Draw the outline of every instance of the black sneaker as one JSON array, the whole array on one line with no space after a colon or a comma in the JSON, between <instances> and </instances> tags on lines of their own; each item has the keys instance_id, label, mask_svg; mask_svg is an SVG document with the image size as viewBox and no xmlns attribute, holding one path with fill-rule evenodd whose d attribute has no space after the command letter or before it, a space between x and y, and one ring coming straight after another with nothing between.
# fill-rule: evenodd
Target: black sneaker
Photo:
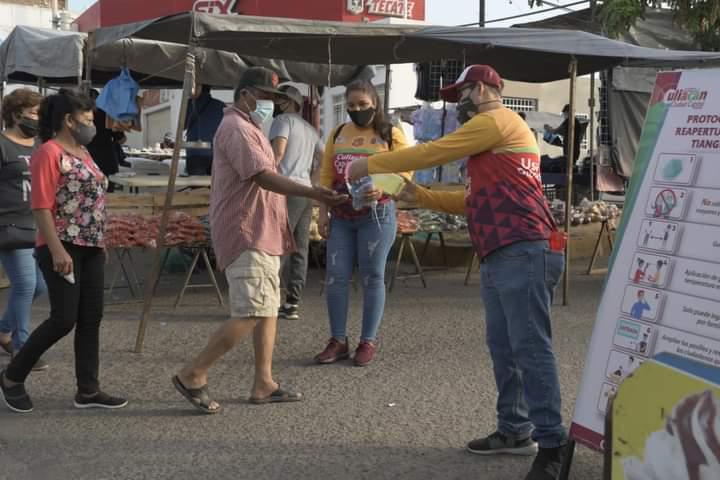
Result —
<instances>
[{"instance_id":1,"label":"black sneaker","mask_svg":"<svg viewBox=\"0 0 720 480\"><path fill-rule=\"evenodd\" d=\"M33 404L24 387L24 384L18 384L12 387L5 387L4 380L5 371L3 370L0 374L0 396L2 396L4 402L11 411L18 413L28 413L33 411Z\"/></svg>"},{"instance_id":2,"label":"black sneaker","mask_svg":"<svg viewBox=\"0 0 720 480\"><path fill-rule=\"evenodd\" d=\"M35 372L47 370L49 368L49 364L41 358L37 360L37 361L31 370ZM14 352L11 356L11 360L14 359Z\"/></svg>"},{"instance_id":3,"label":"black sneaker","mask_svg":"<svg viewBox=\"0 0 720 480\"><path fill-rule=\"evenodd\" d=\"M560 474L565 456L567 446L562 446L557 448L540 448L538 453L533 463L530 471L525 478L525 480L557 480Z\"/></svg>"},{"instance_id":4,"label":"black sneaker","mask_svg":"<svg viewBox=\"0 0 720 480\"><path fill-rule=\"evenodd\" d=\"M78 393L75 398L74 403L75 408L81 409L94 408L117 409L125 407L129 402L125 399L111 396L101 391L90 397Z\"/></svg>"},{"instance_id":5,"label":"black sneaker","mask_svg":"<svg viewBox=\"0 0 720 480\"><path fill-rule=\"evenodd\" d=\"M296 304L287 303L281 307L278 314L279 318L290 320L299 320L299 306Z\"/></svg>"},{"instance_id":6,"label":"black sneaker","mask_svg":"<svg viewBox=\"0 0 720 480\"><path fill-rule=\"evenodd\" d=\"M467 450L471 453L481 455L494 455L499 454L522 455L534 455L538 450L537 444L529 437L521 439L512 439L497 431L487 437L474 440L468 443Z\"/></svg>"},{"instance_id":7,"label":"black sneaker","mask_svg":"<svg viewBox=\"0 0 720 480\"><path fill-rule=\"evenodd\" d=\"M49 364L41 358L35 363L36 364L32 367L32 371L36 371L35 372L47 370L49 368Z\"/></svg>"}]
</instances>

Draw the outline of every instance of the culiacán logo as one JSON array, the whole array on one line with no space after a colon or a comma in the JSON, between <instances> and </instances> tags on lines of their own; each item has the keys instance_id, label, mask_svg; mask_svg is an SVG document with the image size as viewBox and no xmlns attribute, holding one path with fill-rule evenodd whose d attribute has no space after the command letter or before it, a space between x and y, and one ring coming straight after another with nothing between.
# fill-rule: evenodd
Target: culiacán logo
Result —
<instances>
[{"instance_id":1,"label":"culiac\u00e1n logo","mask_svg":"<svg viewBox=\"0 0 720 480\"><path fill-rule=\"evenodd\" d=\"M695 88L687 88L685 89L673 89L668 91L665 96L665 101L673 106L689 106L694 108L698 108L702 107L707 99L708 91Z\"/></svg>"}]
</instances>

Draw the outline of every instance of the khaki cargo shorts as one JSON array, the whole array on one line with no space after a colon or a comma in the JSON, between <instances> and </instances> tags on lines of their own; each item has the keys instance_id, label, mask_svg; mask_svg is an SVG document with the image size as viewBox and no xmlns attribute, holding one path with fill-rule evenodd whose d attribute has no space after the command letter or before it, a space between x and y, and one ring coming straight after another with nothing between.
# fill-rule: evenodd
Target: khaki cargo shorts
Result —
<instances>
[{"instance_id":1,"label":"khaki cargo shorts","mask_svg":"<svg viewBox=\"0 0 720 480\"><path fill-rule=\"evenodd\" d=\"M247 250L240 255L230 266L226 268L225 273L229 286L230 305L232 318L240 318L259 317L264 318L277 316L281 301L279 273L281 257L277 256L271 256L256 250Z\"/></svg>"}]
</instances>

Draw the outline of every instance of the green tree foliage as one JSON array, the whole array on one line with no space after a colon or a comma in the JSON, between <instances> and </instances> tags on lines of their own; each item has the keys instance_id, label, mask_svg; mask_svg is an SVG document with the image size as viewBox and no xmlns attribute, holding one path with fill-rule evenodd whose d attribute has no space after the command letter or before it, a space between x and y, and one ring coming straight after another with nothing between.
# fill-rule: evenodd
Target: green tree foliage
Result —
<instances>
[{"instance_id":1,"label":"green tree foliage","mask_svg":"<svg viewBox=\"0 0 720 480\"><path fill-rule=\"evenodd\" d=\"M645 0L604 0L599 3L598 8L599 18L608 36L615 38L629 30L638 19L642 19L647 8L671 8L675 13L675 20L678 25L688 31L696 42L696 47L708 51L720 51L720 0L673 0L667 1ZM556 5L555 2L548 3L541 0L528 0L529 7L539 7L545 5Z\"/></svg>"}]
</instances>

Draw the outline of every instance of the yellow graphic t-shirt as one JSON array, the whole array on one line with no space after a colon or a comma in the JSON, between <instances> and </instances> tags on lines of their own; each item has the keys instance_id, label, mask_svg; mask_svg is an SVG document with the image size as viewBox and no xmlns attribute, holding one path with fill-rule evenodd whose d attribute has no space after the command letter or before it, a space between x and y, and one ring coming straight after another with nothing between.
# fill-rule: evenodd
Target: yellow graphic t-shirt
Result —
<instances>
[{"instance_id":1,"label":"yellow graphic t-shirt","mask_svg":"<svg viewBox=\"0 0 720 480\"><path fill-rule=\"evenodd\" d=\"M392 148L390 149L387 142L372 128L360 128L351 122L342 125L330 132L326 145L320 173L320 182L322 186L332 189L340 193L349 193L346 182L346 172L349 165L354 160L366 158L377 153L386 152L390 150L394 151L408 147L407 141L401 129L392 127ZM354 218L368 214L369 209L355 210L352 205L352 200L348 201L332 209L332 215L342 218ZM385 195L378 203L385 203L392 200L389 196ZM405 172L404 176L410 179L410 174Z\"/></svg>"}]
</instances>

